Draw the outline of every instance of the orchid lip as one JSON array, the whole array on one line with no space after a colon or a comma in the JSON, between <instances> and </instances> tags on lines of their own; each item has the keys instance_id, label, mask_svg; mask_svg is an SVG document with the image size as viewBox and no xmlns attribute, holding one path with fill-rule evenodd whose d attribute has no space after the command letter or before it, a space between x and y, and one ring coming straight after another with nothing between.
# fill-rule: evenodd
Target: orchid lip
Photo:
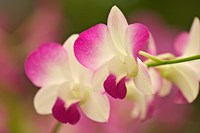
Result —
<instances>
[{"instance_id":1,"label":"orchid lip","mask_svg":"<svg viewBox=\"0 0 200 133\"><path fill-rule=\"evenodd\" d=\"M55 119L57 119L59 122L64 123L69 123L73 125L77 123L80 119L80 114L77 108L77 103L75 103L71 105L67 108L65 108L65 103L61 98L57 98L57 99L52 109L52 113Z\"/></svg>"},{"instance_id":2,"label":"orchid lip","mask_svg":"<svg viewBox=\"0 0 200 133\"><path fill-rule=\"evenodd\" d=\"M116 99L120 98L118 99L124 99L126 96L127 90L125 85L126 79L126 77L125 77L121 79L120 80L117 84L116 80L116 76L114 74L110 74L104 82L104 88L107 93L114 98Z\"/></svg>"}]
</instances>

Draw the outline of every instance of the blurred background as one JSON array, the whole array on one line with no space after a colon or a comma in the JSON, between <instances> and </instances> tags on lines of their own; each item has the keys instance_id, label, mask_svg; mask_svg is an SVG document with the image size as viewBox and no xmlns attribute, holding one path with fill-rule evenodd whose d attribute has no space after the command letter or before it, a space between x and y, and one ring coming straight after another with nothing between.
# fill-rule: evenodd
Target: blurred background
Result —
<instances>
[{"instance_id":1,"label":"blurred background","mask_svg":"<svg viewBox=\"0 0 200 133\"><path fill-rule=\"evenodd\" d=\"M138 22L146 24L154 36L156 44L158 47L158 53L167 52L174 52L173 45L174 40L177 34L182 31L189 30L194 16L200 17L200 0L169 0L167 1L155 0L71 0L0 0L0 133L47 133L51 132L56 122L52 116L43 116L36 114L33 105L33 98L38 89L31 84L24 74L24 62L28 54L42 43L52 41L59 42L61 45L72 33L78 33L98 23L106 23L108 14L112 6L116 5L120 8L127 18L129 23ZM132 105L128 102L111 99L111 116L108 123L97 123L87 119L83 114L81 120L77 125L73 126L67 124L61 127L60 133L82 133L83 131L89 133L170 133L200 133L200 98L198 97L194 103L186 105L177 105L173 103L174 90L168 96L161 98L156 96L155 105L155 110L151 118L143 121L133 120L129 115ZM117 108L120 104L121 108Z\"/></svg>"}]
</instances>

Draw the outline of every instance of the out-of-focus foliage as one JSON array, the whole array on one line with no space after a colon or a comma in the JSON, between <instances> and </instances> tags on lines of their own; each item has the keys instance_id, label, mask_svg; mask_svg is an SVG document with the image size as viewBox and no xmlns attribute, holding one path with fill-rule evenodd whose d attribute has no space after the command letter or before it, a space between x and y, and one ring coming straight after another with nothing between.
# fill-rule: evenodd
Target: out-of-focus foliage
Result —
<instances>
[{"instance_id":1,"label":"out-of-focus foliage","mask_svg":"<svg viewBox=\"0 0 200 133\"><path fill-rule=\"evenodd\" d=\"M100 22L106 22L108 12L113 5L116 5L122 9L124 14L128 16L128 15L137 13L137 12L145 10L148 11L153 11L155 12L163 18L168 24L184 28L189 26L193 20L194 16L200 16L200 10L199 6L200 2L197 0L169 0L165 1L157 0L83 0L85 1L77 0L63 0L64 6L64 11L66 16L68 17L70 25L70 33L73 32L79 32L87 28Z\"/></svg>"}]
</instances>

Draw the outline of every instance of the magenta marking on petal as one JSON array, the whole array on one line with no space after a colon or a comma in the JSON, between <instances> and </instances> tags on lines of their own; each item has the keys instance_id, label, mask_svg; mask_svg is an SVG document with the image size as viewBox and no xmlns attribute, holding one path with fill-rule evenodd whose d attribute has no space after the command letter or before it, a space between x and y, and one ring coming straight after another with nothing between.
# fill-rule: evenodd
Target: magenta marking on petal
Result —
<instances>
[{"instance_id":1,"label":"magenta marking on petal","mask_svg":"<svg viewBox=\"0 0 200 133\"><path fill-rule=\"evenodd\" d=\"M126 78L125 77L123 78L118 82L117 87L117 94L119 99L124 99L126 95L127 91L125 83L126 82Z\"/></svg>"},{"instance_id":2,"label":"magenta marking on petal","mask_svg":"<svg viewBox=\"0 0 200 133\"><path fill-rule=\"evenodd\" d=\"M132 45L132 50L134 58L137 59L139 51L148 43L149 39L149 32L148 28L144 25L139 23L134 23L136 24L132 24L128 26L127 32L126 35L128 32L129 36L128 34L130 41L131 44L127 44L129 45Z\"/></svg>"},{"instance_id":3,"label":"magenta marking on petal","mask_svg":"<svg viewBox=\"0 0 200 133\"><path fill-rule=\"evenodd\" d=\"M53 107L52 112L53 115L55 119L56 119L62 123L67 123L68 121L68 114L65 108L65 104L63 100L59 98L58 97Z\"/></svg>"},{"instance_id":4,"label":"magenta marking on petal","mask_svg":"<svg viewBox=\"0 0 200 133\"><path fill-rule=\"evenodd\" d=\"M127 91L126 86L125 87L126 78L125 77L121 79L117 84L116 81L116 76L112 74L110 74L104 82L104 88L107 93L114 98L124 99L126 95Z\"/></svg>"},{"instance_id":5,"label":"magenta marking on petal","mask_svg":"<svg viewBox=\"0 0 200 133\"><path fill-rule=\"evenodd\" d=\"M30 54L26 60L25 66L25 70L26 74L31 81L37 86L40 87L47 83L48 82L49 76L49 69L46 69L52 66L50 65L55 64L61 67L61 64L63 64L67 62L67 51L59 44L51 42L51 43L42 44L39 48ZM55 78L57 77L52 77Z\"/></svg>"},{"instance_id":6,"label":"magenta marking on petal","mask_svg":"<svg viewBox=\"0 0 200 133\"><path fill-rule=\"evenodd\" d=\"M104 50L108 49L108 42L105 41L108 39L109 33L107 26L103 24L98 24L94 26L83 32L79 34L79 36L75 42L74 45L74 52L77 59L81 64L90 69L95 70L102 65L101 59L107 59L106 57L102 55L103 50L105 53L106 51Z\"/></svg>"},{"instance_id":7,"label":"magenta marking on petal","mask_svg":"<svg viewBox=\"0 0 200 133\"><path fill-rule=\"evenodd\" d=\"M67 111L68 115L68 121L69 123L74 125L75 124L80 120L80 114L77 108L77 104L75 104L77 103L73 104L69 107Z\"/></svg>"},{"instance_id":8,"label":"magenta marking on petal","mask_svg":"<svg viewBox=\"0 0 200 133\"><path fill-rule=\"evenodd\" d=\"M189 33L187 32L183 32L179 34L176 38L174 45L174 47L178 56L182 55L184 52L189 39Z\"/></svg>"},{"instance_id":9,"label":"magenta marking on petal","mask_svg":"<svg viewBox=\"0 0 200 133\"><path fill-rule=\"evenodd\" d=\"M106 92L114 98L118 98L117 92L116 89L117 88L116 81L116 76L112 74L110 74L104 82L104 88Z\"/></svg>"},{"instance_id":10,"label":"magenta marking on petal","mask_svg":"<svg viewBox=\"0 0 200 133\"><path fill-rule=\"evenodd\" d=\"M77 108L77 103L73 104L66 109L65 107L65 103L61 98L57 98L57 99L53 107L52 112L53 115L55 119L56 119L62 123L66 123L69 122L71 124L76 124L80 119L80 114Z\"/></svg>"},{"instance_id":11,"label":"magenta marking on petal","mask_svg":"<svg viewBox=\"0 0 200 133\"><path fill-rule=\"evenodd\" d=\"M140 50L147 44L149 37L149 31L147 27L145 25L137 23L138 24L133 24L137 27L134 35L134 40L133 40L135 44L134 43L133 52L135 59L136 59Z\"/></svg>"},{"instance_id":12,"label":"magenta marking on petal","mask_svg":"<svg viewBox=\"0 0 200 133\"><path fill-rule=\"evenodd\" d=\"M180 90L178 90L175 96L175 103L180 104L187 104L189 102L187 100L183 95Z\"/></svg>"}]
</instances>

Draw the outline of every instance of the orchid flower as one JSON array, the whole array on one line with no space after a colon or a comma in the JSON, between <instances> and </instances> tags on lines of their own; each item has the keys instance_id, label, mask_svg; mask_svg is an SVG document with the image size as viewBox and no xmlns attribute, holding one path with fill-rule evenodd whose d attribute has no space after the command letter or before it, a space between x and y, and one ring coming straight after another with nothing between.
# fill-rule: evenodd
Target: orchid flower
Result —
<instances>
[{"instance_id":1,"label":"orchid flower","mask_svg":"<svg viewBox=\"0 0 200 133\"><path fill-rule=\"evenodd\" d=\"M79 36L75 42L74 47L74 52L77 59L82 65L94 71L99 71L103 68L101 75L108 75L104 83L104 88L107 93L111 96L116 99L124 99L125 97L136 102L138 106L135 109L137 110L135 114L139 115L140 113L145 114L146 110L147 103L144 98L146 94L153 94L152 84L148 70L146 66L138 57L139 51L149 42L149 38L150 34L146 26L142 24L137 23L128 25L126 18L124 16L118 7L114 6L109 13L107 25L103 24L98 24L83 32Z\"/></svg>"},{"instance_id":2,"label":"orchid flower","mask_svg":"<svg viewBox=\"0 0 200 133\"><path fill-rule=\"evenodd\" d=\"M110 107L109 102L106 95L101 92L101 89L95 89L102 86L99 83L102 82L100 77L96 76L92 71L85 68L78 63L75 58L73 51L73 45L78 35L73 35L64 43L64 47L56 43L49 43L41 45L40 47L31 54L29 56L26 61L25 68L26 73L28 77L32 82L35 86L41 87L34 98L34 106L37 112L37 113L46 115L47 114L52 114L59 121L63 123L67 123L74 124L78 122L80 118L80 114L78 106L86 116L92 120L100 122L104 122L108 120Z\"/></svg>"},{"instance_id":3,"label":"orchid flower","mask_svg":"<svg viewBox=\"0 0 200 133\"><path fill-rule=\"evenodd\" d=\"M120 10L115 6L111 10L108 19L108 24L107 26L103 24L98 24L87 30L81 33L78 38L75 42L74 47L75 56L80 63L86 67L92 70L97 70L102 68L107 67L109 71L109 75L104 83L104 87L107 93L113 97L113 98L117 98L121 99L125 98L127 91L126 82L130 79L139 90L147 94L152 92L151 84L151 80L146 66L142 63L138 57L138 53L144 45L148 43L149 33L148 29L144 25L137 23L129 25L128 24L124 16Z\"/></svg>"},{"instance_id":4,"label":"orchid flower","mask_svg":"<svg viewBox=\"0 0 200 133\"><path fill-rule=\"evenodd\" d=\"M165 85L166 86L164 90L161 89L162 93L162 94L166 95L170 92L171 84L173 83L181 90L176 94L178 94L176 99L178 103L187 102L191 103L195 100L198 94L199 90L200 70L199 71L200 61L198 60L194 60L196 61L185 62L177 64L174 64L162 66L157 67L157 68L160 72L162 77L164 77ZM177 58L185 57L200 54L200 26L199 19L195 18L189 33L185 32L180 34L177 38L175 42L175 48L177 52L179 55Z\"/></svg>"}]
</instances>

